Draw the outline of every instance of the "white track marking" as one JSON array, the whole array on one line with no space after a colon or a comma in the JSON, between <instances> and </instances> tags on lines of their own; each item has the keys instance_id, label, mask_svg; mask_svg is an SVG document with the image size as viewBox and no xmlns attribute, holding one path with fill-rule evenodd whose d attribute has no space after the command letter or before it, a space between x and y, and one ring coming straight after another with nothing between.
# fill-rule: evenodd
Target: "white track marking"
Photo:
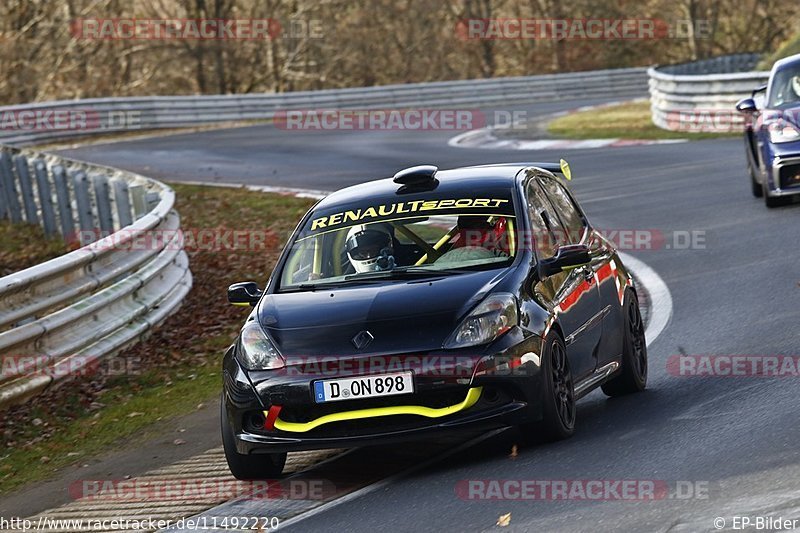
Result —
<instances>
[{"instance_id":1,"label":"white track marking","mask_svg":"<svg viewBox=\"0 0 800 533\"><path fill-rule=\"evenodd\" d=\"M74 500L59 507L43 511L30 518L35 524L43 517L55 520L79 518L84 520L84 531L89 531L89 522L103 519L130 520L170 520L174 522L181 518L192 516L231 500L227 493L239 490L248 490L247 483L235 480L228 470L222 448L218 447L192 457L145 473L128 480L98 479L72 482L68 489ZM315 451L290 453L287 462L287 470L295 474L351 452L351 450L321 450ZM47 528L54 533L61 530ZM76 531L76 529L65 529L62 531ZM88 481L99 483L83 484Z\"/></svg>"},{"instance_id":2,"label":"white track marking","mask_svg":"<svg viewBox=\"0 0 800 533\"><path fill-rule=\"evenodd\" d=\"M628 254L618 252L625 266L630 269L649 295L650 303L650 313L645 335L648 346L661 334L666 327L672 315L673 305L671 294L667 285L663 280L652 268L642 261Z\"/></svg>"},{"instance_id":3,"label":"white track marking","mask_svg":"<svg viewBox=\"0 0 800 533\"><path fill-rule=\"evenodd\" d=\"M448 145L453 147L473 149L531 150L564 150L610 148L646 145L672 144L688 142L688 139L660 139L656 140L611 138L603 139L519 139L507 138L501 139L494 136L494 128L488 127L482 129L467 131L448 140Z\"/></svg>"},{"instance_id":4,"label":"white track marking","mask_svg":"<svg viewBox=\"0 0 800 533\"><path fill-rule=\"evenodd\" d=\"M459 445L439 455L422 462L411 468L388 477L331 501L314 508L302 514L296 516L280 524L280 529L293 525L303 520L324 512L342 504L353 500L387 486L395 481L426 468L436 463L508 430L510 428L500 428L483 434Z\"/></svg>"}]
</instances>

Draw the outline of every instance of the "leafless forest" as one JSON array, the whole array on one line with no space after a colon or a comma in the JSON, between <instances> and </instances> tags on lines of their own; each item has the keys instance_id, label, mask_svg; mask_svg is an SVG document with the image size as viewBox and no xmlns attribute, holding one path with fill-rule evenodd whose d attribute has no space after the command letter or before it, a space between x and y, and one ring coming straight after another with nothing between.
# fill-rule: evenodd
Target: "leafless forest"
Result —
<instances>
[{"instance_id":1,"label":"leafless forest","mask_svg":"<svg viewBox=\"0 0 800 533\"><path fill-rule=\"evenodd\" d=\"M575 0L567 7L557 0L173 0L4 0L0 6L0 102L5 104L42 100L124 95L218 93L286 91L409 82L533 74L667 63L742 51L769 52L798 30L800 4L795 0ZM621 40L530 39L488 40L459 38L456 28L459 21L476 18L629 19L657 18L682 29L678 38ZM284 30L278 38L259 40L227 40L81 39L74 36L72 23L85 18L106 19L266 19L276 19Z\"/></svg>"}]
</instances>

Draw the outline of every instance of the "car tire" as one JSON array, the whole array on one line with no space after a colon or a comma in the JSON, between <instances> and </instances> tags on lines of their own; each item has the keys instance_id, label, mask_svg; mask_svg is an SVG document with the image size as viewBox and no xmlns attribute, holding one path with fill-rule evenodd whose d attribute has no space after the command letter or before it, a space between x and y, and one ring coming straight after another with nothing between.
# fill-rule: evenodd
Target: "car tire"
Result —
<instances>
[{"instance_id":1,"label":"car tire","mask_svg":"<svg viewBox=\"0 0 800 533\"><path fill-rule=\"evenodd\" d=\"M748 162L748 167L750 178L751 184L751 188L753 196L757 198L761 198L764 194L763 188L761 184L755 179L754 173Z\"/></svg>"},{"instance_id":2,"label":"car tire","mask_svg":"<svg viewBox=\"0 0 800 533\"><path fill-rule=\"evenodd\" d=\"M615 397L643 391L646 387L648 370L647 348L643 324L637 298L632 290L627 290L623 301L624 319L624 332L621 368L614 377L600 386L604 393L611 397Z\"/></svg>"},{"instance_id":3,"label":"car tire","mask_svg":"<svg viewBox=\"0 0 800 533\"><path fill-rule=\"evenodd\" d=\"M526 425L523 429L524 433L533 441L540 441L549 442L561 440L571 437L574 433L577 410L574 389L574 381L571 371L564 341L557 332L551 332L545 340L541 367L543 400L542 411L542 419L539 423Z\"/></svg>"},{"instance_id":4,"label":"car tire","mask_svg":"<svg viewBox=\"0 0 800 533\"><path fill-rule=\"evenodd\" d=\"M243 455L237 452L232 428L229 422L224 402L221 402L221 410L220 415L223 446L227 463L233 476L240 480L256 480L273 479L279 477L283 470L287 457L286 453Z\"/></svg>"},{"instance_id":5,"label":"car tire","mask_svg":"<svg viewBox=\"0 0 800 533\"><path fill-rule=\"evenodd\" d=\"M768 208L774 208L783 205L783 199L780 197L770 197L767 190L765 185L762 189L765 203Z\"/></svg>"}]
</instances>

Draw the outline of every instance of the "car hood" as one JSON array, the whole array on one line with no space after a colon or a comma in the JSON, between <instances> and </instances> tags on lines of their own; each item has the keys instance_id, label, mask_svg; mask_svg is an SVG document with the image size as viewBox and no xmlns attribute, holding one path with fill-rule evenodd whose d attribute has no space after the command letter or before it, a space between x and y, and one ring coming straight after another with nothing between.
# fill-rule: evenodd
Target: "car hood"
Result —
<instances>
[{"instance_id":1,"label":"car hood","mask_svg":"<svg viewBox=\"0 0 800 533\"><path fill-rule=\"evenodd\" d=\"M800 127L800 102L785 105L778 108L773 108L765 109L762 114L763 119L781 117L796 127Z\"/></svg>"},{"instance_id":2,"label":"car hood","mask_svg":"<svg viewBox=\"0 0 800 533\"><path fill-rule=\"evenodd\" d=\"M351 287L301 292L269 294L263 298L259 308L259 321L270 335L281 353L286 357L376 355L424 352L439 349L461 320L502 279L505 269L457 275L359 285ZM373 340L359 350L353 340L362 330L372 334Z\"/></svg>"},{"instance_id":3,"label":"car hood","mask_svg":"<svg viewBox=\"0 0 800 533\"><path fill-rule=\"evenodd\" d=\"M784 109L784 116L788 122L792 123L795 128L800 128L800 104L798 104Z\"/></svg>"}]
</instances>

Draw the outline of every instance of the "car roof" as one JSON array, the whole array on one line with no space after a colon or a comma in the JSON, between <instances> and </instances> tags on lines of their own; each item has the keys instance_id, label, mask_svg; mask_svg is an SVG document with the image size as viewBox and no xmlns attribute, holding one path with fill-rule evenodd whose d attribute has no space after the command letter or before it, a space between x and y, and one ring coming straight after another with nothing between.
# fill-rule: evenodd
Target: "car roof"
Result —
<instances>
[{"instance_id":1,"label":"car roof","mask_svg":"<svg viewBox=\"0 0 800 533\"><path fill-rule=\"evenodd\" d=\"M557 163L533 163L507 163L473 166L437 171L435 177L439 182L436 190L436 194L459 194L465 191L509 189L514 187L516 176L523 168L536 167L553 172L560 171ZM335 192L327 196L318 203L317 207L322 208L334 205L374 199L378 197L386 197L403 196L397 192L402 187L391 178L385 178L354 185Z\"/></svg>"},{"instance_id":2,"label":"car roof","mask_svg":"<svg viewBox=\"0 0 800 533\"><path fill-rule=\"evenodd\" d=\"M783 69L783 68L800 65L800 54L796 54L777 61L773 67L773 71L776 72Z\"/></svg>"}]
</instances>

